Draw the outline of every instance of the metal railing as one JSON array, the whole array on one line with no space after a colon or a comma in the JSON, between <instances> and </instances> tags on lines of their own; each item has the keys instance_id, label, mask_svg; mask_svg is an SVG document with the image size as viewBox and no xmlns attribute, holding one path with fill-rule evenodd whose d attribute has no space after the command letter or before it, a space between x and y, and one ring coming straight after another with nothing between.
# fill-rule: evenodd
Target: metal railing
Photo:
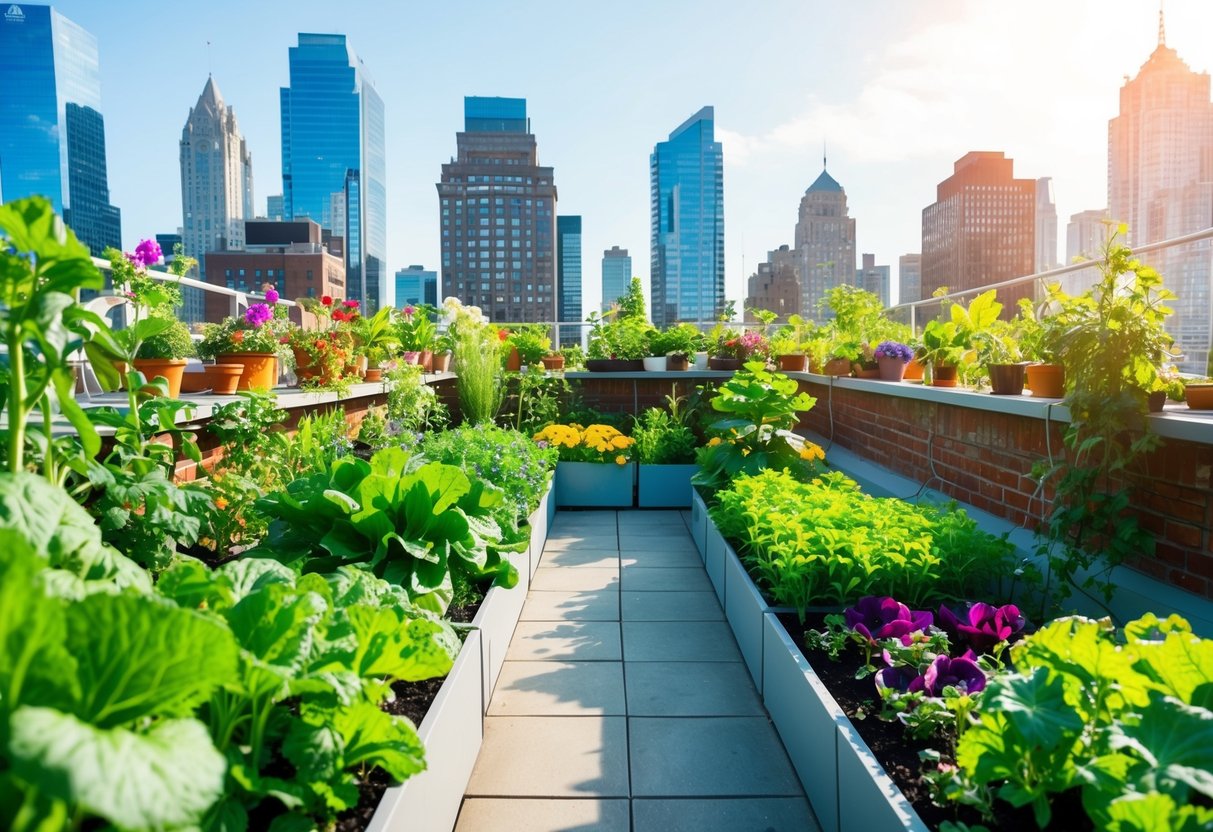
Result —
<instances>
[{"instance_id":1,"label":"metal railing","mask_svg":"<svg viewBox=\"0 0 1213 832\"><path fill-rule=\"evenodd\" d=\"M1040 296L1045 285L1066 275L1097 267L1100 261L1092 259L1069 264L1045 271L1001 281L889 307L884 311L890 317L900 321L903 311L908 313L908 323L914 332L918 332L918 311L925 307L938 306L944 301L952 301L982 293L992 289L1004 289L1033 284L1033 292L1036 297ZM1213 226L1206 229L1166 240L1141 245L1131 249L1133 255L1138 256L1206 240L1213 239Z\"/></svg>"}]
</instances>

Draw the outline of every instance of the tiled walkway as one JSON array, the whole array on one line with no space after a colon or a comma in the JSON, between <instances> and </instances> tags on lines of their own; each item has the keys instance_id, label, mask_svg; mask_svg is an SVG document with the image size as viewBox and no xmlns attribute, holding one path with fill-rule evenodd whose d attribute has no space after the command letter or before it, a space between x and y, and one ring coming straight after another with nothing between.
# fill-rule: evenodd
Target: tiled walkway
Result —
<instances>
[{"instance_id":1,"label":"tiled walkway","mask_svg":"<svg viewBox=\"0 0 1213 832\"><path fill-rule=\"evenodd\" d=\"M798 780L752 684L680 512L562 512L558 513L487 713L484 743L461 810L456 832L753 832L817 830Z\"/></svg>"}]
</instances>

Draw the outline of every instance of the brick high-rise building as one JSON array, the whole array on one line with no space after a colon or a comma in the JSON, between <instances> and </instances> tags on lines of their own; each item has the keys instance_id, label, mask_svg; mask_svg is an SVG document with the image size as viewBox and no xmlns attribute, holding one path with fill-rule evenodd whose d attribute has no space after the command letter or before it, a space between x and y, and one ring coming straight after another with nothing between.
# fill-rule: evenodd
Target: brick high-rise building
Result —
<instances>
[{"instance_id":1,"label":"brick high-rise building","mask_svg":"<svg viewBox=\"0 0 1213 832\"><path fill-rule=\"evenodd\" d=\"M1209 73L1193 71L1166 42L1160 11L1158 45L1139 72L1121 88L1119 114L1109 121L1108 173L1110 219L1128 224L1127 242L1131 247L1179 236L1213 226L1213 106ZM1179 369L1204 375L1207 355L1213 345L1211 284L1213 280L1213 243L1207 240L1149 255L1144 259L1162 274L1165 285L1177 295L1167 327L1186 356Z\"/></svg>"},{"instance_id":2,"label":"brick high-rise building","mask_svg":"<svg viewBox=\"0 0 1213 832\"><path fill-rule=\"evenodd\" d=\"M542 322L555 320L558 312L556 284L556 190L553 168L538 165L536 136L530 132L525 99L465 97L465 130L456 134L457 158L442 166L441 181L437 184L441 222L441 277L445 293L477 307L496 322Z\"/></svg>"},{"instance_id":3,"label":"brick high-rise building","mask_svg":"<svg viewBox=\"0 0 1213 832\"><path fill-rule=\"evenodd\" d=\"M231 107L225 104L213 77L209 77L195 106L191 109L183 130L179 148L183 215L182 238L185 254L198 260L197 273L189 276L205 280L207 252L243 248L244 221L253 218L253 183L251 158ZM191 324L204 319L204 294L200 289L184 288L182 319Z\"/></svg>"},{"instance_id":4,"label":"brick high-rise building","mask_svg":"<svg viewBox=\"0 0 1213 832\"><path fill-rule=\"evenodd\" d=\"M937 201L922 211L922 297L928 297L942 285L951 292L982 287L989 284L1034 273L1035 260L1036 180L1014 179L1013 161L1000 152L973 151L956 161L953 175L937 185ZM999 291L998 298L1004 305L1004 315L1012 313L1018 298L1034 296L1031 283Z\"/></svg>"},{"instance_id":5,"label":"brick high-rise building","mask_svg":"<svg viewBox=\"0 0 1213 832\"><path fill-rule=\"evenodd\" d=\"M856 272L856 220L849 216L845 189L826 171L823 157L823 171L806 191L800 202L798 220L795 229L794 245L800 261L799 273L802 284L802 307L804 316L822 319L832 317L832 311L818 308L827 292L835 286L854 283Z\"/></svg>"},{"instance_id":6,"label":"brick high-rise building","mask_svg":"<svg viewBox=\"0 0 1213 832\"><path fill-rule=\"evenodd\" d=\"M348 297L343 257L330 252L323 242L320 225L310 220L286 222L247 221L244 230L244 249L207 252L207 282L244 292L260 293L265 284L272 284L284 299L331 296L340 299ZM209 291L206 295L205 321L219 322L230 313L229 298Z\"/></svg>"}]
</instances>

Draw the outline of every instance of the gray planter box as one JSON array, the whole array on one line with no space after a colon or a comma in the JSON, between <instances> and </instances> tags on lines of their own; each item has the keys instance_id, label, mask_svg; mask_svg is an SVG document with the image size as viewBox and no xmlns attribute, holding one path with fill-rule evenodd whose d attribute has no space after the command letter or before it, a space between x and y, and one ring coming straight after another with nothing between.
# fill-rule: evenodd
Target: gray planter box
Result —
<instances>
[{"instance_id":1,"label":"gray planter box","mask_svg":"<svg viewBox=\"0 0 1213 832\"><path fill-rule=\"evenodd\" d=\"M511 589L495 586L489 590L472 623L481 633L482 663L483 707L487 708L526 598L529 584L529 552L508 553L506 556L519 572L519 582Z\"/></svg>"},{"instance_id":2,"label":"gray planter box","mask_svg":"<svg viewBox=\"0 0 1213 832\"><path fill-rule=\"evenodd\" d=\"M529 549L528 584L538 566L551 524L552 515L554 515L554 504L551 499L554 483L553 479L538 506L528 520L531 530L531 537Z\"/></svg>"},{"instance_id":3,"label":"gray planter box","mask_svg":"<svg viewBox=\"0 0 1213 832\"><path fill-rule=\"evenodd\" d=\"M702 497L697 490L692 489L692 497L690 523L690 531L701 560L705 559L705 554L707 526L709 522L706 505Z\"/></svg>"},{"instance_id":4,"label":"gray planter box","mask_svg":"<svg viewBox=\"0 0 1213 832\"><path fill-rule=\"evenodd\" d=\"M726 587L724 609L726 616L758 692L763 693L763 634L765 613L770 609L768 604L731 547L726 547L724 566Z\"/></svg>"},{"instance_id":5,"label":"gray planter box","mask_svg":"<svg viewBox=\"0 0 1213 832\"><path fill-rule=\"evenodd\" d=\"M575 507L625 508L633 506L633 486L635 475L635 464L629 463L621 466L611 463L562 462L558 462L556 476L556 503L558 508Z\"/></svg>"},{"instance_id":6,"label":"gray planter box","mask_svg":"<svg viewBox=\"0 0 1213 832\"><path fill-rule=\"evenodd\" d=\"M927 832L927 828L873 756L843 712L773 613L766 613L763 624L763 700L804 788L824 832L869 832L873 830L907 830L911 832Z\"/></svg>"},{"instance_id":7,"label":"gray planter box","mask_svg":"<svg viewBox=\"0 0 1213 832\"><path fill-rule=\"evenodd\" d=\"M640 464L638 468L638 506L642 508L687 508L691 506L692 490L690 479L698 470L698 465L652 465Z\"/></svg>"},{"instance_id":8,"label":"gray planter box","mask_svg":"<svg viewBox=\"0 0 1213 832\"><path fill-rule=\"evenodd\" d=\"M465 791L483 740L483 689L481 677L482 656L480 632L471 631L461 652L417 732L426 750L427 769L399 786L388 788L367 828L368 832L450 832L454 827Z\"/></svg>"},{"instance_id":9,"label":"gray planter box","mask_svg":"<svg viewBox=\"0 0 1213 832\"><path fill-rule=\"evenodd\" d=\"M705 551L705 566L708 576L716 591L719 600L723 606L725 596L725 572L724 567L727 544L713 522L708 522L706 530Z\"/></svg>"}]
</instances>

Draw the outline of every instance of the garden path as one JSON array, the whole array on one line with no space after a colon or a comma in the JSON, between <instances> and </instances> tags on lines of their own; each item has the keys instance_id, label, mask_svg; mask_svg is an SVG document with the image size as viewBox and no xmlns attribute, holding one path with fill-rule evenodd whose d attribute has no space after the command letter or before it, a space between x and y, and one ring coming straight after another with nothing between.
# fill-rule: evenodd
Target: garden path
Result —
<instances>
[{"instance_id":1,"label":"garden path","mask_svg":"<svg viewBox=\"0 0 1213 832\"><path fill-rule=\"evenodd\" d=\"M484 740L463 804L455 832L767 832L813 832L818 829L793 768L755 690L688 531L686 514L676 511L560 511L556 517L485 719Z\"/></svg>"}]
</instances>

